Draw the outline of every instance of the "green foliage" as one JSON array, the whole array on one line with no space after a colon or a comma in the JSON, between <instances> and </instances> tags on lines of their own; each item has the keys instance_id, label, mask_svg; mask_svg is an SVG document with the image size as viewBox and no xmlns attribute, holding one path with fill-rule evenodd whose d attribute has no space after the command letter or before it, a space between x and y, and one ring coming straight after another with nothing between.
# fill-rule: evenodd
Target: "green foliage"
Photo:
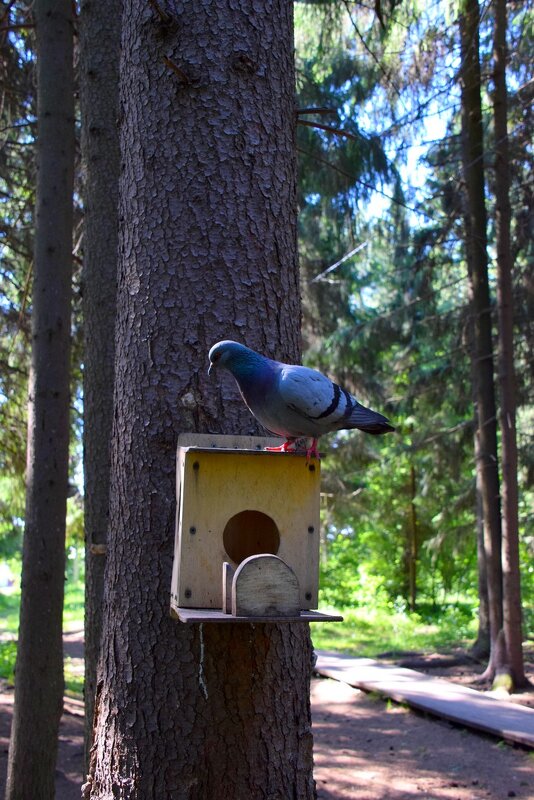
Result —
<instances>
[{"instance_id":1,"label":"green foliage","mask_svg":"<svg viewBox=\"0 0 534 800\"><path fill-rule=\"evenodd\" d=\"M308 363L326 371L365 402L391 416L398 433L379 440L356 433L337 435L323 445L329 456L323 464L325 545L321 581L323 602L337 608L364 609L370 601L382 608L407 606L412 541L415 536L416 608L443 607L460 596L475 608L477 587L473 395L470 362L470 312L464 242L458 85L451 62L458 47L456 17L443 7L398 2L380 23L371 10L347 3L344 10L305 5L297 11L299 107L325 106L336 111L334 117L317 116L317 123L345 129L356 138L343 138L321 128L299 127L301 257L303 280L305 337ZM521 462L521 525L526 631L532 627L534 575L529 567L533 553L532 485L534 457L532 415L534 378L532 353L532 295L523 265L532 260L532 236L526 234L524 208L532 208L532 186L524 171L532 168L526 137L532 137L532 116L526 112L524 36L532 17L521 4L510 4L511 82L524 88L511 96L512 197L516 234L517 361L520 375L519 443ZM482 41L486 82L491 56L491 10L483 22ZM370 186L383 193L382 207L378 215L366 208ZM410 190L410 172L425 166L426 183ZM360 243L360 251L320 278L312 280ZM430 134L437 109L447 128L437 137ZM491 166L491 125L488 106L488 153ZM428 147L411 148L421 138L429 139Z\"/></svg>"},{"instance_id":2,"label":"green foliage","mask_svg":"<svg viewBox=\"0 0 534 800\"><path fill-rule=\"evenodd\" d=\"M385 607L388 600L385 577L380 569L376 574L366 555L370 553L369 545L364 534L359 540L348 533L337 535L335 539L328 543L328 556L321 568L320 582L321 590L321 603L329 607L340 609L372 606Z\"/></svg>"},{"instance_id":3,"label":"green foliage","mask_svg":"<svg viewBox=\"0 0 534 800\"><path fill-rule=\"evenodd\" d=\"M0 641L0 677L8 681L9 685L14 683L14 675L17 651L17 645L15 641L9 640L11 641Z\"/></svg>"},{"instance_id":4,"label":"green foliage","mask_svg":"<svg viewBox=\"0 0 534 800\"><path fill-rule=\"evenodd\" d=\"M20 553L24 520L24 485L21 476L9 474L0 475L0 558L9 559Z\"/></svg>"},{"instance_id":5,"label":"green foliage","mask_svg":"<svg viewBox=\"0 0 534 800\"><path fill-rule=\"evenodd\" d=\"M34 100L34 64L33 39L31 31L23 28L27 11L21 4L11 3L2 18L3 23L22 24L17 32L0 34L2 101L0 112L0 393L0 469L3 475L22 476L25 465L25 451L27 379L29 366L29 312L31 289L31 258L33 239L34 176L33 151L35 127Z\"/></svg>"}]
</instances>

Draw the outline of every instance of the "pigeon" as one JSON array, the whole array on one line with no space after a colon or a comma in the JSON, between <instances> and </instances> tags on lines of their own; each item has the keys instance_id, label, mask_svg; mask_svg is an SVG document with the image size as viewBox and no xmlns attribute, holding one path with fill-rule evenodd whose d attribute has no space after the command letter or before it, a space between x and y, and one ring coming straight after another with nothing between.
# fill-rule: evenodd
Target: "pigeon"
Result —
<instances>
[{"instance_id":1,"label":"pigeon","mask_svg":"<svg viewBox=\"0 0 534 800\"><path fill-rule=\"evenodd\" d=\"M298 365L291 365L272 360L235 341L224 340L213 345L209 352L209 374L216 368L224 368L234 376L245 403L254 416L269 432L283 437L287 440L281 446L265 449L285 452L297 450L297 440L304 439L312 440L311 446L306 450L307 461L313 457L319 458L317 446L319 437L330 432L355 428L374 435L387 433L395 430L386 417L362 405L347 391L316 370Z\"/></svg>"}]
</instances>

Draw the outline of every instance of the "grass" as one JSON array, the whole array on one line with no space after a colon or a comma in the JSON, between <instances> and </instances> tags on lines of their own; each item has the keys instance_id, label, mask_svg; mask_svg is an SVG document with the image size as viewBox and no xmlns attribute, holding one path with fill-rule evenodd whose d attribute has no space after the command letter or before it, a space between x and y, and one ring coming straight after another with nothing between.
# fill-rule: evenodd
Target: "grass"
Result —
<instances>
[{"instance_id":1,"label":"grass","mask_svg":"<svg viewBox=\"0 0 534 800\"><path fill-rule=\"evenodd\" d=\"M84 585L81 581L75 584L71 582L67 582L65 589L65 599L63 619L63 630L79 630L83 628L84 622Z\"/></svg>"},{"instance_id":2,"label":"grass","mask_svg":"<svg viewBox=\"0 0 534 800\"><path fill-rule=\"evenodd\" d=\"M15 589L8 592L0 592L0 617L2 621L0 631L0 677L13 684L17 649L16 637L18 633L20 601L20 590ZM65 601L63 619L63 627L64 631L78 630L83 628L84 610L84 587L82 582L75 583L67 582L65 586ZM83 674L80 674L80 669L73 659L65 658L65 685L67 693L80 698L83 693Z\"/></svg>"},{"instance_id":3,"label":"grass","mask_svg":"<svg viewBox=\"0 0 534 800\"><path fill-rule=\"evenodd\" d=\"M83 673L73 659L66 657L64 665L65 693L70 696L82 699L83 695L84 681ZM0 677L6 680L10 686L14 684L14 674L17 650L17 645L15 641L0 641Z\"/></svg>"},{"instance_id":4,"label":"grass","mask_svg":"<svg viewBox=\"0 0 534 800\"><path fill-rule=\"evenodd\" d=\"M65 694L79 699L83 699L84 681L84 675L83 662L80 666L78 659L73 659L66 657L64 661Z\"/></svg>"},{"instance_id":5,"label":"grass","mask_svg":"<svg viewBox=\"0 0 534 800\"><path fill-rule=\"evenodd\" d=\"M10 591L9 593L2 591L0 594L0 609L1 629L3 635L7 634L16 635L18 629L19 619L20 591Z\"/></svg>"},{"instance_id":6,"label":"grass","mask_svg":"<svg viewBox=\"0 0 534 800\"><path fill-rule=\"evenodd\" d=\"M84 585L80 582L74 584L68 580L65 586L65 596L63 620L63 630L75 630L83 627L84 613ZM0 633L5 639L7 633L16 636L18 631L20 602L20 590L15 589L8 592L0 591Z\"/></svg>"},{"instance_id":7,"label":"grass","mask_svg":"<svg viewBox=\"0 0 534 800\"><path fill-rule=\"evenodd\" d=\"M336 651L364 657L375 657L384 652L399 653L409 651L425 652L450 650L457 647L465 647L476 638L476 621L462 609L450 609L444 614L435 613L434 619L423 619L420 615L394 612L388 609L372 609L359 608L340 611L344 618L343 623L318 623L311 626L314 648Z\"/></svg>"}]
</instances>

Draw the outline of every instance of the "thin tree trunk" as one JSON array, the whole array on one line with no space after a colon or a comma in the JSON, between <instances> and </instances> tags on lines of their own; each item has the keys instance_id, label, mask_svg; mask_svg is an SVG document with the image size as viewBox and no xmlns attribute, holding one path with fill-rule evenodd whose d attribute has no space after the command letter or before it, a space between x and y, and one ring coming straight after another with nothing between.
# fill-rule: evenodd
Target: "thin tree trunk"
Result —
<instances>
[{"instance_id":1,"label":"thin tree trunk","mask_svg":"<svg viewBox=\"0 0 534 800\"><path fill-rule=\"evenodd\" d=\"M139 800L224 800L231 798L314 798L309 690L311 647L307 625L184 625L171 620L169 610L175 511L175 446L179 431L253 432L258 430L231 382L207 383L207 350L218 339L233 337L275 357L298 359L300 314L296 243L295 106L291 0L278 0L262 9L221 0L184 0L178 18L167 4L127 0L123 16L121 86L123 172L120 187L120 230L115 413L112 446L111 509L101 666L95 713L95 736L85 797Z\"/></svg>"},{"instance_id":2,"label":"thin tree trunk","mask_svg":"<svg viewBox=\"0 0 534 800\"><path fill-rule=\"evenodd\" d=\"M65 568L65 522L68 485L70 318L71 294L72 210L74 146L72 3L68 0L36 0L33 6L37 37L38 115L37 157L38 161L32 319L32 361L29 394L26 509L23 551L21 608L15 688L15 703L8 765L7 800L49 800L54 797L54 787L58 729L63 699L63 665L62 620Z\"/></svg>"},{"instance_id":3,"label":"thin tree trunk","mask_svg":"<svg viewBox=\"0 0 534 800\"><path fill-rule=\"evenodd\" d=\"M477 543L478 585L479 608L478 613L478 628L476 640L473 644L471 651L474 657L481 660L489 658L490 652L490 634L488 588L487 570L484 543L484 525L481 490L479 483L479 474L477 469L476 486L476 531ZM480 463L478 456L478 435L475 434L475 459Z\"/></svg>"},{"instance_id":4,"label":"thin tree trunk","mask_svg":"<svg viewBox=\"0 0 534 800\"><path fill-rule=\"evenodd\" d=\"M477 0L462 0L460 23L462 67L461 84L464 174L467 188L466 250L474 319L474 361L476 408L479 450L477 454L484 519L484 539L488 580L488 593L490 620L491 654L486 677L493 677L496 667L495 659L497 638L502 627L502 589L501 536L495 391L494 387L491 306L488 275L487 238L487 222L485 201L484 152L481 101L481 82L479 56L479 9Z\"/></svg>"},{"instance_id":5,"label":"thin tree trunk","mask_svg":"<svg viewBox=\"0 0 534 800\"><path fill-rule=\"evenodd\" d=\"M513 302L512 275L513 265L510 234L511 212L509 197L509 173L506 70L507 50L506 42L507 14L505 0L495 0L494 63L493 76L494 82L493 105L495 145L495 178L497 265L498 270L497 299L499 330L499 376L501 407L500 418L502 460L502 553L503 575L503 622L507 659L513 683L517 687L528 685L524 670L522 643L522 623L519 552L518 495L516 423L516 395L513 340Z\"/></svg>"},{"instance_id":6,"label":"thin tree trunk","mask_svg":"<svg viewBox=\"0 0 534 800\"><path fill-rule=\"evenodd\" d=\"M408 528L409 532L408 554L409 574L409 607L411 611L416 611L417 593L417 569L418 547L418 536L417 511L415 502L416 494L416 477L415 468L412 463L410 467L410 516Z\"/></svg>"},{"instance_id":7,"label":"thin tree trunk","mask_svg":"<svg viewBox=\"0 0 534 800\"><path fill-rule=\"evenodd\" d=\"M84 314L84 509L86 552L85 635L85 746L87 767L92 732L97 670L102 624L102 609L107 531L109 520L109 494L110 448L113 414L114 358L114 338L116 303L118 228L118 187L120 164L118 121L120 38L122 0L110 0L104 5L85 0L80 7L80 71L81 139L84 174L83 306Z\"/></svg>"}]
</instances>

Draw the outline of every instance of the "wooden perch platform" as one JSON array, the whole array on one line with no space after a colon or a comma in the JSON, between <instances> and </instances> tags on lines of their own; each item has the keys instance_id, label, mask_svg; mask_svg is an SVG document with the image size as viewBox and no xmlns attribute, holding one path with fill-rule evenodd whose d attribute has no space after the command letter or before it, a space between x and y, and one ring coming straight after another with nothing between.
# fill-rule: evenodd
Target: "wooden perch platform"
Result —
<instances>
[{"instance_id":1,"label":"wooden perch platform","mask_svg":"<svg viewBox=\"0 0 534 800\"><path fill-rule=\"evenodd\" d=\"M205 608L173 608L170 614L184 623L208 623L212 622L221 623L299 623L343 621L343 616L322 613L318 611L304 610L297 615L292 616L280 615L237 616L213 609Z\"/></svg>"}]
</instances>

